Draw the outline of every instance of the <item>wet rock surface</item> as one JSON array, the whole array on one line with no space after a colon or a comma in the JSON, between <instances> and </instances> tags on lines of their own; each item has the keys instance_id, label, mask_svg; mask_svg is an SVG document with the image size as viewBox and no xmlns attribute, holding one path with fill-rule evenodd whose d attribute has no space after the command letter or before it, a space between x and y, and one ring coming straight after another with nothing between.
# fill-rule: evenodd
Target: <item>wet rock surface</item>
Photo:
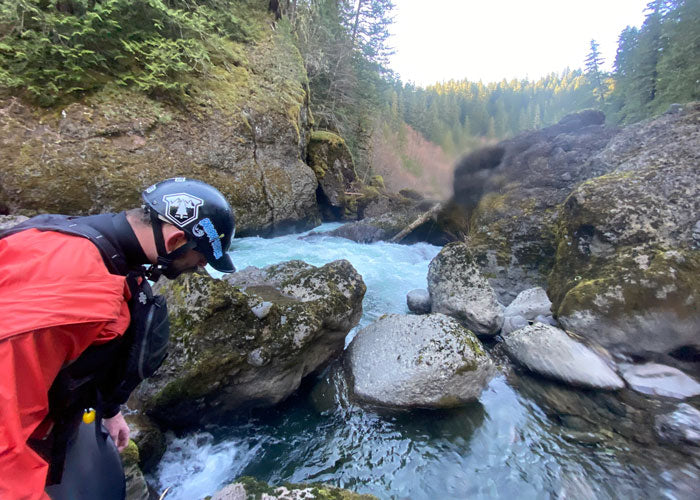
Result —
<instances>
[{"instance_id":1,"label":"wet rock surface","mask_svg":"<svg viewBox=\"0 0 700 500\"><path fill-rule=\"evenodd\" d=\"M303 500L307 499L326 500L377 500L376 496L356 493L349 490L335 487L330 485L318 483L306 484L287 484L283 486L272 486L251 477L242 477L236 482L225 487L211 496L211 500Z\"/></svg>"},{"instance_id":2,"label":"wet rock surface","mask_svg":"<svg viewBox=\"0 0 700 500\"><path fill-rule=\"evenodd\" d=\"M649 363L638 365L621 363L618 366L624 379L632 389L645 394L680 399L684 399L695 396L700 395L700 383L679 370L675 368L654 363Z\"/></svg>"},{"instance_id":3,"label":"wet rock surface","mask_svg":"<svg viewBox=\"0 0 700 500\"><path fill-rule=\"evenodd\" d=\"M505 337L505 349L510 357L533 372L576 386L583 387L614 390L624 388L624 383L610 366L594 352L582 344L570 338L563 330L547 325L537 323L520 329L510 334Z\"/></svg>"},{"instance_id":4,"label":"wet rock surface","mask_svg":"<svg viewBox=\"0 0 700 500\"><path fill-rule=\"evenodd\" d=\"M430 263L428 275L428 288L432 303L432 311L445 314L458 320L466 327L478 335L496 335L503 325L503 307L498 301L495 293L488 282L482 275L478 265L466 244L454 242L445 246L437 256Z\"/></svg>"},{"instance_id":5,"label":"wet rock surface","mask_svg":"<svg viewBox=\"0 0 700 500\"><path fill-rule=\"evenodd\" d=\"M700 447L700 411L694 407L686 403L680 403L675 411L657 416L655 422L655 429L659 436L663 441L675 444L682 443L689 443Z\"/></svg>"},{"instance_id":6,"label":"wet rock surface","mask_svg":"<svg viewBox=\"0 0 700 500\"><path fill-rule=\"evenodd\" d=\"M407 408L446 408L460 405L477 399L495 372L495 366L475 335L464 328L456 321L442 314L432 314L421 316L409 316L390 314L384 316L358 333L347 349L346 364L351 380L350 386L354 395L359 399L384 406Z\"/></svg>"},{"instance_id":7,"label":"wet rock surface","mask_svg":"<svg viewBox=\"0 0 700 500\"><path fill-rule=\"evenodd\" d=\"M163 427L179 428L216 422L244 408L271 406L281 401L298 388L302 378L342 352L346 335L359 321L362 311L362 301L366 288L360 276L347 261L336 261L318 268L296 260L262 269L250 268L230 276L229 282L198 276L187 276L163 285L159 292L167 296L171 322L171 343L170 354L156 376L142 383L132 398L132 407L141 408ZM268 313L262 316L259 307L270 302Z\"/></svg>"}]
</instances>

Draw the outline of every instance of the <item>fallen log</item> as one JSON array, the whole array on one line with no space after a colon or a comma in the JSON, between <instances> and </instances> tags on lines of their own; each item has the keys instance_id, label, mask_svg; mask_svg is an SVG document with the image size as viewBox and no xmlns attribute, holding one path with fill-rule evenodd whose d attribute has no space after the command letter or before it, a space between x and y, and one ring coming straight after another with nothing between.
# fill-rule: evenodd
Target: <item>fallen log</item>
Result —
<instances>
[{"instance_id":1,"label":"fallen log","mask_svg":"<svg viewBox=\"0 0 700 500\"><path fill-rule=\"evenodd\" d=\"M442 208L443 204L441 203L436 203L433 207L419 217L397 234L390 239L389 242L398 243L415 229L426 221L435 214Z\"/></svg>"}]
</instances>

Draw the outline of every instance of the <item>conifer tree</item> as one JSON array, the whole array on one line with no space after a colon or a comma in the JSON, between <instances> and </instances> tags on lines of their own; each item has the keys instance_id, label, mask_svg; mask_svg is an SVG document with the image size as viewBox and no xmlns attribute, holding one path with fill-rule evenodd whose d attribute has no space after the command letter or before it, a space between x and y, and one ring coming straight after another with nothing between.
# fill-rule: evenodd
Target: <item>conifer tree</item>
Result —
<instances>
[{"instance_id":1,"label":"conifer tree","mask_svg":"<svg viewBox=\"0 0 700 500\"><path fill-rule=\"evenodd\" d=\"M597 98L601 104L605 104L605 96L604 77L602 71L603 59L599 51L599 45L593 38L590 42L590 51L585 61L586 63L586 75L593 86L593 91Z\"/></svg>"}]
</instances>

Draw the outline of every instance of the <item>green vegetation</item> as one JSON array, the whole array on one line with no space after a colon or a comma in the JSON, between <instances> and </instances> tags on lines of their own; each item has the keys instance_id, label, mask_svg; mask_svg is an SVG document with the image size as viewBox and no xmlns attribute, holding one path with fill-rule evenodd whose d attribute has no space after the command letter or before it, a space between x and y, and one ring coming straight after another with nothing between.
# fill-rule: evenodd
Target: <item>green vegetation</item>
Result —
<instances>
[{"instance_id":1,"label":"green vegetation","mask_svg":"<svg viewBox=\"0 0 700 500\"><path fill-rule=\"evenodd\" d=\"M207 74L215 65L235 66L237 53L228 42L250 40L258 33L252 9L247 1L222 0L170 0L7 0L0 4L0 87L23 92L43 105L50 105L63 98L97 89L112 81L149 93L184 94L189 86L186 76Z\"/></svg>"}]
</instances>

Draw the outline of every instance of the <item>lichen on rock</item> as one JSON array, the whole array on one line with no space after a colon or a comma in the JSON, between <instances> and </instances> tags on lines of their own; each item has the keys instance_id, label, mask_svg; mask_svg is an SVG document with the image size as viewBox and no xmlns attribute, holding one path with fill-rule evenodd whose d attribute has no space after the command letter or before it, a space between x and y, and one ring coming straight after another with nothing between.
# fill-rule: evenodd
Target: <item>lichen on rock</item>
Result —
<instances>
[{"instance_id":1,"label":"lichen on rock","mask_svg":"<svg viewBox=\"0 0 700 500\"><path fill-rule=\"evenodd\" d=\"M233 285L226 281L197 276L187 276L163 285L159 292L167 296L171 323L171 353L157 374L139 387L133 402L164 426L178 428L214 422L243 408L269 406L278 403L298 388L302 378L342 352L345 336L358 322L362 312L362 301L366 288L361 277L347 261L337 261L318 268L294 261L284 264L260 270L247 270L242 277L232 276ZM257 307L265 301L270 304L266 315L256 314Z\"/></svg>"}]
</instances>

